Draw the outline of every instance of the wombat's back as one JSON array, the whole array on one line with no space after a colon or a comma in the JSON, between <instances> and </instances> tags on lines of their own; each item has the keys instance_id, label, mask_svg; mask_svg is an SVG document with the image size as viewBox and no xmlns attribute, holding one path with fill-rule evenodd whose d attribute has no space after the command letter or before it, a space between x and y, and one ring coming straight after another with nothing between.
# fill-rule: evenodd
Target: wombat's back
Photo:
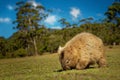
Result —
<instances>
[{"instance_id":1,"label":"wombat's back","mask_svg":"<svg viewBox=\"0 0 120 80\"><path fill-rule=\"evenodd\" d=\"M95 47L101 45L102 47L103 43L102 40L96 36L90 33L84 32L82 33L81 33L72 38L71 40L67 42L65 46L67 47L68 46L73 46L77 48L79 46L90 46L94 48L94 47L97 48Z\"/></svg>"}]
</instances>

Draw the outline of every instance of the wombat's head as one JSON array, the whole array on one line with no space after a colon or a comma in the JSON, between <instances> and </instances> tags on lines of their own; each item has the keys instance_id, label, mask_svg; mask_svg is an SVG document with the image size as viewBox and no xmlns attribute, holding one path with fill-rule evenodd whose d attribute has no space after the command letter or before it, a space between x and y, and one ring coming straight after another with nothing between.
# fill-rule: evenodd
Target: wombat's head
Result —
<instances>
[{"instance_id":1,"label":"wombat's head","mask_svg":"<svg viewBox=\"0 0 120 80\"><path fill-rule=\"evenodd\" d=\"M58 51L61 65L64 71L65 70L74 69L77 63L78 57L77 59L78 56L76 54L75 50L74 50L70 48L59 47Z\"/></svg>"}]
</instances>

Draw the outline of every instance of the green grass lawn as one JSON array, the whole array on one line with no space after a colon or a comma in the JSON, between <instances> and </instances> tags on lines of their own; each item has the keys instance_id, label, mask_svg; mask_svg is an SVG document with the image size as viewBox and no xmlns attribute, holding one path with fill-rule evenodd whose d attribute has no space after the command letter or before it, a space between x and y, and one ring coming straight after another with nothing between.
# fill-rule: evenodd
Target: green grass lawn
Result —
<instances>
[{"instance_id":1,"label":"green grass lawn","mask_svg":"<svg viewBox=\"0 0 120 80\"><path fill-rule=\"evenodd\" d=\"M36 56L30 57L21 58L7 59L1 59L0 62L0 80L120 80L120 46L117 46L110 49L107 48L106 54L107 56L108 67L106 68L91 68L83 70L76 70L60 71L61 69L60 62L59 64L58 54L54 54L48 55L39 56L35 57Z\"/></svg>"}]
</instances>

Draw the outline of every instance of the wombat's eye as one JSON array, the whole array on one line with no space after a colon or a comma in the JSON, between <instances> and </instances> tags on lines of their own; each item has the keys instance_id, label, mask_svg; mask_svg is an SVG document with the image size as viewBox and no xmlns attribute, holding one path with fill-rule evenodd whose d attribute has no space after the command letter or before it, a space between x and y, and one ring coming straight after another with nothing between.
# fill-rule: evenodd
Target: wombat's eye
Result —
<instances>
[{"instance_id":1,"label":"wombat's eye","mask_svg":"<svg viewBox=\"0 0 120 80\"><path fill-rule=\"evenodd\" d=\"M66 63L69 63L71 61L67 60L66 59Z\"/></svg>"}]
</instances>

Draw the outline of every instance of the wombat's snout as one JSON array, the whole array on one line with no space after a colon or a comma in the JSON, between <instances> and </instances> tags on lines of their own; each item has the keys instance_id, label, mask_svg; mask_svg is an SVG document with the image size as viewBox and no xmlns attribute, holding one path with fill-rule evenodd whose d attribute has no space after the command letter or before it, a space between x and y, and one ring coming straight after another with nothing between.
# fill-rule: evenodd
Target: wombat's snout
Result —
<instances>
[{"instance_id":1,"label":"wombat's snout","mask_svg":"<svg viewBox=\"0 0 120 80\"><path fill-rule=\"evenodd\" d=\"M72 69L68 66L63 66L63 70L69 70Z\"/></svg>"}]
</instances>

